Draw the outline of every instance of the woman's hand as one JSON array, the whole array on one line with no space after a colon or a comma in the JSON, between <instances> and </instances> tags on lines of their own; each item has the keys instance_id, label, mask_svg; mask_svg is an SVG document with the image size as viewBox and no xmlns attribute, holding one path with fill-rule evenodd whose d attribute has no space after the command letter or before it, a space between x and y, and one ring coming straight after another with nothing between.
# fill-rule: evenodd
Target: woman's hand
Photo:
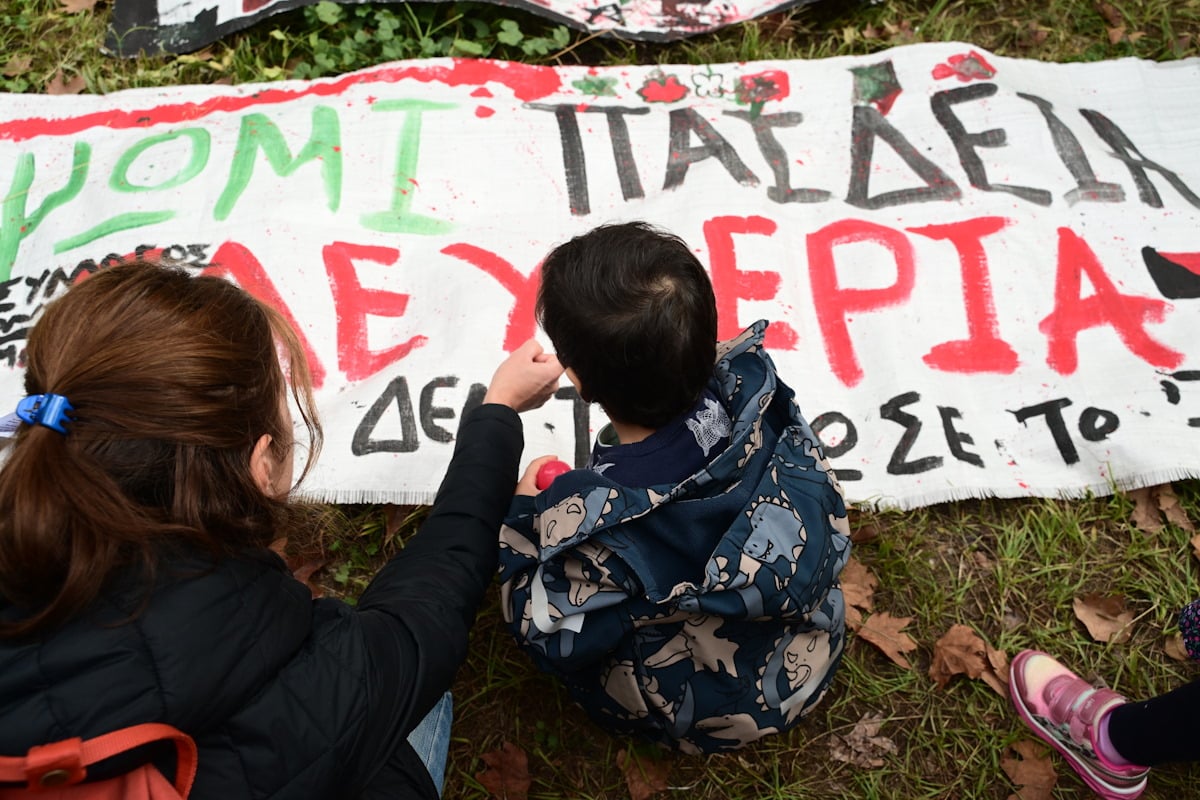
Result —
<instances>
[{"instance_id":1,"label":"woman's hand","mask_svg":"<svg viewBox=\"0 0 1200 800\"><path fill-rule=\"evenodd\" d=\"M544 352L540 344L534 339L529 339L500 364L493 376L484 398L484 403L496 403L506 405L520 412L540 407L552 396L558 387L559 378L564 370L554 354Z\"/></svg>"},{"instance_id":2,"label":"woman's hand","mask_svg":"<svg viewBox=\"0 0 1200 800\"><path fill-rule=\"evenodd\" d=\"M536 496L541 491L537 486L537 475L542 466L558 459L556 455L542 455L531 462L518 482L514 494L518 496Z\"/></svg>"}]
</instances>

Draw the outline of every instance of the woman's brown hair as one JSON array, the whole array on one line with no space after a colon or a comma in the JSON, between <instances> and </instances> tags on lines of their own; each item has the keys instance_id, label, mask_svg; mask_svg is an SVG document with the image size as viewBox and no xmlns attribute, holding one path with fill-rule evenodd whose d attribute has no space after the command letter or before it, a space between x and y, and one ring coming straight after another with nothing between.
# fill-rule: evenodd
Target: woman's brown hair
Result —
<instances>
[{"instance_id":1,"label":"woman's brown hair","mask_svg":"<svg viewBox=\"0 0 1200 800\"><path fill-rule=\"evenodd\" d=\"M322 435L315 411L306 359L295 333L280 315L229 282L150 264L134 263L99 271L48 305L28 336L25 383L27 393L64 395L74 407L65 435L39 425L22 425L0 470L0 594L22 612L19 619L0 622L0 637L41 633L73 617L95 600L113 573L131 564L152 569L159 546L189 542L218 556L269 545L291 513L286 497L267 496L252 476L249 462L257 440L267 434L276 461L292 458L293 433L282 402L289 385L308 432L310 445L301 480L319 449ZM284 353L288 376L281 370L279 349Z\"/></svg>"}]
</instances>

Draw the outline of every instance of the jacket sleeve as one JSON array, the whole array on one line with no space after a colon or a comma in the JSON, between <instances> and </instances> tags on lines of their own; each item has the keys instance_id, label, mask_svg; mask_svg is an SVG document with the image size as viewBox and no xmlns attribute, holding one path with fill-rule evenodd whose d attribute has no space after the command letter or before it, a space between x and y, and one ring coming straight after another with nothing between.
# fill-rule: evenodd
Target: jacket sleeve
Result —
<instances>
[{"instance_id":1,"label":"jacket sleeve","mask_svg":"<svg viewBox=\"0 0 1200 800\"><path fill-rule=\"evenodd\" d=\"M567 494L551 507L543 508L531 498L516 498L500 535L500 597L504 619L517 642L543 671L563 676L610 656L613 648L629 631L632 625L627 619L629 598L641 594L637 578L607 546L589 539L590 523L582 524L581 510L603 505L609 490L593 487L580 494ZM565 540L546 546L542 531L570 531Z\"/></svg>"},{"instance_id":2,"label":"jacket sleeve","mask_svg":"<svg viewBox=\"0 0 1200 800\"><path fill-rule=\"evenodd\" d=\"M460 426L454 453L428 518L407 545L379 571L356 606L368 659L366 679L372 718L362 742L368 746L386 743L377 753L384 757L420 721L451 684L467 653L468 635L497 563L497 533L514 492L523 440L520 417L508 407L488 403L472 412Z\"/></svg>"}]
</instances>

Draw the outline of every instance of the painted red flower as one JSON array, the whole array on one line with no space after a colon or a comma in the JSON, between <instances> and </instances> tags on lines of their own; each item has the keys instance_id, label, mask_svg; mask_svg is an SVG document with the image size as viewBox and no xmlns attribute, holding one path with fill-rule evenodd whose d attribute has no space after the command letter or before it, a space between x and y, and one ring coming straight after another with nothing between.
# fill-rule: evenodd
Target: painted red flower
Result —
<instances>
[{"instance_id":1,"label":"painted red flower","mask_svg":"<svg viewBox=\"0 0 1200 800\"><path fill-rule=\"evenodd\" d=\"M763 72L741 76L736 89L736 100L739 104L757 106L761 107L763 103L773 100L780 100L787 97L790 91L788 73L778 70L768 70Z\"/></svg>"},{"instance_id":2,"label":"painted red flower","mask_svg":"<svg viewBox=\"0 0 1200 800\"><path fill-rule=\"evenodd\" d=\"M681 84L675 75L664 75L660 73L648 79L637 93L646 103L669 103L679 101L688 94L688 88Z\"/></svg>"},{"instance_id":3,"label":"painted red flower","mask_svg":"<svg viewBox=\"0 0 1200 800\"><path fill-rule=\"evenodd\" d=\"M957 54L949 57L946 63L937 65L932 72L932 77L938 80L950 77L955 77L961 82L968 82L972 80L988 80L995 76L996 71L982 55L973 50L966 54Z\"/></svg>"}]
</instances>

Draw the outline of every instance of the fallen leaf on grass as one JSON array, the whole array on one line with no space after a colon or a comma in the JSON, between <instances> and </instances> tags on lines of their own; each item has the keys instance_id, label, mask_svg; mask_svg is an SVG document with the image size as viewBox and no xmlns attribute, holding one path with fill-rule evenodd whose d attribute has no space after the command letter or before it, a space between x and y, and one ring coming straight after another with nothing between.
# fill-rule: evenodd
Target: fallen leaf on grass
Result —
<instances>
[{"instance_id":1,"label":"fallen leaf on grass","mask_svg":"<svg viewBox=\"0 0 1200 800\"><path fill-rule=\"evenodd\" d=\"M411 535L427 515L429 507L423 506L389 504L384 506L385 514L385 523L383 543L385 548L389 548L399 541L403 539L406 534Z\"/></svg>"},{"instance_id":2,"label":"fallen leaf on grass","mask_svg":"<svg viewBox=\"0 0 1200 800\"><path fill-rule=\"evenodd\" d=\"M328 559L314 559L303 563L293 569L292 573L294 578L304 584L309 588L312 598L321 598L324 594L324 589L312 580L313 575L328 564Z\"/></svg>"},{"instance_id":3,"label":"fallen leaf on grass","mask_svg":"<svg viewBox=\"0 0 1200 800\"><path fill-rule=\"evenodd\" d=\"M1122 595L1104 596L1097 593L1090 593L1083 597L1074 599L1073 606L1075 615L1084 625L1094 640L1098 642L1119 644L1129 640L1132 633L1131 625L1134 618L1134 613L1126 608L1126 600Z\"/></svg>"},{"instance_id":4,"label":"fallen leaf on grass","mask_svg":"<svg viewBox=\"0 0 1200 800\"><path fill-rule=\"evenodd\" d=\"M882 713L869 714L863 715L848 735L844 736L834 734L830 735L830 755L835 760L845 762L864 769L882 767L886 761L882 756L898 753L898 747L892 739L877 734L882 726Z\"/></svg>"},{"instance_id":5,"label":"fallen leaf on grass","mask_svg":"<svg viewBox=\"0 0 1200 800\"><path fill-rule=\"evenodd\" d=\"M1031 21L1027 26L1026 34L1031 43L1035 45L1040 45L1045 43L1048 38L1050 31Z\"/></svg>"},{"instance_id":6,"label":"fallen leaf on grass","mask_svg":"<svg viewBox=\"0 0 1200 800\"><path fill-rule=\"evenodd\" d=\"M520 748L506 741L499 750L485 753L480 756L488 768L475 775L476 780L486 788L491 796L497 800L526 800L531 781L528 769L528 759L526 753Z\"/></svg>"},{"instance_id":7,"label":"fallen leaf on grass","mask_svg":"<svg viewBox=\"0 0 1200 800\"><path fill-rule=\"evenodd\" d=\"M60 5L67 13L78 13L93 10L98 0L59 0Z\"/></svg>"},{"instance_id":8,"label":"fallen leaf on grass","mask_svg":"<svg viewBox=\"0 0 1200 800\"><path fill-rule=\"evenodd\" d=\"M1050 800L1057 776L1046 748L1029 740L1020 740L1011 745L1011 751L1015 756L1007 756L1001 759L1001 767L1017 787L1016 792L1009 796L1009 800Z\"/></svg>"},{"instance_id":9,"label":"fallen leaf on grass","mask_svg":"<svg viewBox=\"0 0 1200 800\"><path fill-rule=\"evenodd\" d=\"M1193 532L1195 528L1169 483L1129 491L1126 495L1134 501L1135 507L1131 517L1132 524L1140 530L1151 534L1160 532L1165 528L1164 517L1166 522L1177 526L1186 531Z\"/></svg>"},{"instance_id":10,"label":"fallen leaf on grass","mask_svg":"<svg viewBox=\"0 0 1200 800\"><path fill-rule=\"evenodd\" d=\"M879 612L871 615L857 631L857 636L873 644L895 663L905 668L911 668L911 664L903 654L917 649L917 643L903 630L913 619L905 617L899 618L893 617L887 612Z\"/></svg>"},{"instance_id":11,"label":"fallen leaf on grass","mask_svg":"<svg viewBox=\"0 0 1200 800\"><path fill-rule=\"evenodd\" d=\"M1165 641L1163 647L1164 652L1171 658L1176 661L1183 662L1190 660L1190 656L1184 643L1182 635L1177 634L1172 637L1168 637Z\"/></svg>"},{"instance_id":12,"label":"fallen leaf on grass","mask_svg":"<svg viewBox=\"0 0 1200 800\"><path fill-rule=\"evenodd\" d=\"M1200 534L1192 537L1190 542L1193 547L1193 555L1198 559L1200 559Z\"/></svg>"},{"instance_id":13,"label":"fallen leaf on grass","mask_svg":"<svg viewBox=\"0 0 1200 800\"><path fill-rule=\"evenodd\" d=\"M1121 26L1124 21L1121 12L1111 3L1101 1L1095 3L1097 12L1102 16L1109 26L1116 27Z\"/></svg>"},{"instance_id":14,"label":"fallen leaf on grass","mask_svg":"<svg viewBox=\"0 0 1200 800\"><path fill-rule=\"evenodd\" d=\"M82 75L76 75L68 81L64 77L62 69L60 67L45 86L46 93L50 95L73 95L82 92L86 85L86 81Z\"/></svg>"},{"instance_id":15,"label":"fallen leaf on grass","mask_svg":"<svg viewBox=\"0 0 1200 800\"><path fill-rule=\"evenodd\" d=\"M862 544L878 539L882 532L882 526L876 518L860 513L854 513L850 519L850 539L853 544Z\"/></svg>"},{"instance_id":16,"label":"fallen leaf on grass","mask_svg":"<svg viewBox=\"0 0 1200 800\"><path fill-rule=\"evenodd\" d=\"M873 593L878 584L877 576L851 555L842 571L840 580L846 608L847 623L852 630L859 630L862 623L862 611L873 611Z\"/></svg>"},{"instance_id":17,"label":"fallen leaf on grass","mask_svg":"<svg viewBox=\"0 0 1200 800\"><path fill-rule=\"evenodd\" d=\"M306 585L309 589L314 599L324 596L324 589L312 580L313 575L329 563L329 559L322 553L307 554L297 553L288 554L288 540L285 536L273 541L268 547L282 558L295 579Z\"/></svg>"},{"instance_id":18,"label":"fallen leaf on grass","mask_svg":"<svg viewBox=\"0 0 1200 800\"><path fill-rule=\"evenodd\" d=\"M1156 496L1158 507L1162 512L1168 522L1188 532L1194 532L1195 528L1170 484L1163 484L1154 488L1158 490ZM1138 33L1130 36L1132 42Z\"/></svg>"},{"instance_id":19,"label":"fallen leaf on grass","mask_svg":"<svg viewBox=\"0 0 1200 800\"><path fill-rule=\"evenodd\" d=\"M14 77L25 74L32 67L32 58L29 56L13 56L6 64L0 74L6 77Z\"/></svg>"},{"instance_id":20,"label":"fallen leaf on grass","mask_svg":"<svg viewBox=\"0 0 1200 800\"><path fill-rule=\"evenodd\" d=\"M1008 658L1004 652L991 648L969 625L955 624L935 643L929 675L942 690L955 675L963 674L972 679L982 680L1003 697L1007 697Z\"/></svg>"},{"instance_id":21,"label":"fallen leaf on grass","mask_svg":"<svg viewBox=\"0 0 1200 800\"><path fill-rule=\"evenodd\" d=\"M655 794L666 790L668 786L666 778L671 764L665 760L657 760L647 757L639 757L636 753L630 754L623 749L618 751L617 762L625 778L631 800L646 800Z\"/></svg>"}]
</instances>

